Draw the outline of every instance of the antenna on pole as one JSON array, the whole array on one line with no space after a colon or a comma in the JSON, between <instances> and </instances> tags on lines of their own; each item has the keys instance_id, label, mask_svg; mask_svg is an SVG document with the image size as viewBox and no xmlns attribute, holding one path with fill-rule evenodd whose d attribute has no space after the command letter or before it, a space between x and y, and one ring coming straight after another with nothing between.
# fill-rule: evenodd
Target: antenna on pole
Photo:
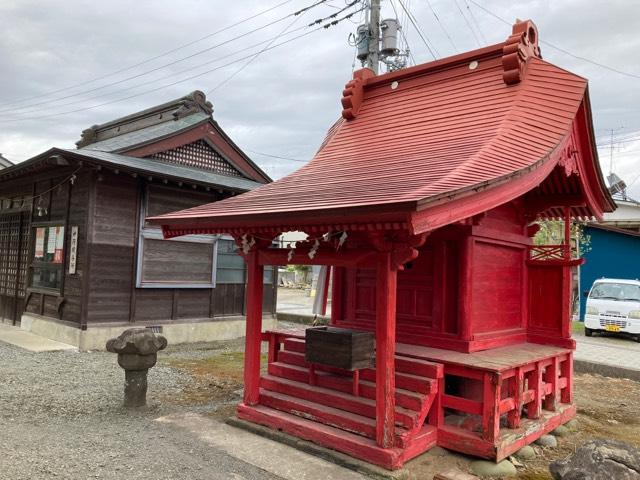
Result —
<instances>
[{"instance_id":1,"label":"antenna on pole","mask_svg":"<svg viewBox=\"0 0 640 480\"><path fill-rule=\"evenodd\" d=\"M624 126L622 126L616 129L609 129L610 133L610 157L609 174L611 175L613 172L613 164L614 142L614 133L624 128Z\"/></svg>"}]
</instances>

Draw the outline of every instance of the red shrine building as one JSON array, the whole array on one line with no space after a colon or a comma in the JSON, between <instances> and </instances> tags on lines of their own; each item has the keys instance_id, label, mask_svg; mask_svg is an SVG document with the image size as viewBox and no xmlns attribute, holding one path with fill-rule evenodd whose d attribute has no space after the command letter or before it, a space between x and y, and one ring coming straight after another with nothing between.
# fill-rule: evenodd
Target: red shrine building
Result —
<instances>
[{"instance_id":1,"label":"red shrine building","mask_svg":"<svg viewBox=\"0 0 640 480\"><path fill-rule=\"evenodd\" d=\"M376 77L368 68L357 71L342 93L343 113L310 163L287 177L239 196L155 218L166 236L227 233L233 235L247 263L245 390L238 417L265 425L394 470L435 445L498 461L575 416L570 315L571 269L582 261L573 257L569 233L571 219L600 218L615 208L599 170L586 79L542 60L534 23L517 22L505 42ZM312 264L332 267L331 325L324 328L324 344L303 330L262 330L263 269L268 265ZM565 219L565 244L535 247L536 219ZM365 348L368 334L376 362L343 366L309 359L355 355ZM274 248L271 240L286 231L305 231L310 239L293 250ZM268 368L261 375L260 348L263 340L269 343Z\"/></svg>"}]
</instances>

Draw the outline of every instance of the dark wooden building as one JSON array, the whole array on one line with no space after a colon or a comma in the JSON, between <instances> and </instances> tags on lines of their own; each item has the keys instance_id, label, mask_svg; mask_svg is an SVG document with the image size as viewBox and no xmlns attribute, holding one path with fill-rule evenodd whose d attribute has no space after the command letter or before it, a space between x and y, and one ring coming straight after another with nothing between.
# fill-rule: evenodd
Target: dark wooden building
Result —
<instances>
[{"instance_id":1,"label":"dark wooden building","mask_svg":"<svg viewBox=\"0 0 640 480\"><path fill-rule=\"evenodd\" d=\"M245 265L231 237L220 235L193 235L174 240L164 240L160 228L146 223L145 218L234 196L271 181L239 148L212 118L212 106L198 90L185 97L85 130L75 149L53 148L22 163L0 170L0 319L6 323L21 324L22 328L85 349L104 348L104 340L133 325L162 327L163 334L173 343L240 336L244 334ZM264 309L275 314L275 291L272 271L265 273Z\"/></svg>"}]
</instances>

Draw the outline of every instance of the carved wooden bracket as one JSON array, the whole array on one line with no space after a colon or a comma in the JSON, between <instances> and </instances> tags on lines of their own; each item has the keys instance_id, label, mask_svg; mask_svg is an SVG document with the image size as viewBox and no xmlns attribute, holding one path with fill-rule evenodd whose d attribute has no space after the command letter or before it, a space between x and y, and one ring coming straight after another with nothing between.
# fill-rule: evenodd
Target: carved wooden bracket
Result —
<instances>
[{"instance_id":1,"label":"carved wooden bracket","mask_svg":"<svg viewBox=\"0 0 640 480\"><path fill-rule=\"evenodd\" d=\"M375 76L375 73L371 70L367 68L363 68L354 72L353 79L346 84L341 101L343 107L342 114L343 118L350 120L355 118L362 104L364 95L364 86L367 79Z\"/></svg>"},{"instance_id":2,"label":"carved wooden bracket","mask_svg":"<svg viewBox=\"0 0 640 480\"><path fill-rule=\"evenodd\" d=\"M572 145L568 145L562 152L559 160L558 165L563 168L567 177L571 176L572 174L579 175L577 160L577 156L578 152Z\"/></svg>"},{"instance_id":3,"label":"carved wooden bracket","mask_svg":"<svg viewBox=\"0 0 640 480\"><path fill-rule=\"evenodd\" d=\"M504 69L503 76L503 80L508 85L518 84L523 78L526 69L528 58L535 57L541 58L540 49L538 43L538 34L537 27L530 19L525 21L517 21L512 28L512 33L507 39L503 48L502 64Z\"/></svg>"},{"instance_id":4,"label":"carved wooden bracket","mask_svg":"<svg viewBox=\"0 0 640 480\"><path fill-rule=\"evenodd\" d=\"M416 259L419 254L418 248L424 245L430 232L426 232L417 235L413 235L402 238L397 238L389 237L383 234L370 234L369 239L375 250L379 252L390 252L393 267L400 271L405 269L404 265L409 262Z\"/></svg>"}]
</instances>

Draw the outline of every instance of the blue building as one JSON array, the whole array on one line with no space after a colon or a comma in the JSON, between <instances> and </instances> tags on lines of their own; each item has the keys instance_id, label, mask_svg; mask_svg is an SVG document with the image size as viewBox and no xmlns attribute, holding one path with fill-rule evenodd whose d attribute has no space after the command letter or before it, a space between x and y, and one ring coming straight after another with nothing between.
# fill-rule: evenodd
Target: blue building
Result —
<instances>
[{"instance_id":1,"label":"blue building","mask_svg":"<svg viewBox=\"0 0 640 480\"><path fill-rule=\"evenodd\" d=\"M586 300L584 293L589 290L596 279L603 277L611 278L632 279L640 278L640 231L628 229L632 225L624 226L628 228L613 227L614 221L607 221L606 224L591 224L585 227L584 233L591 237L590 248L583 256L586 260L585 264L580 267L580 283L579 287L580 299L580 319L583 320Z\"/></svg>"}]
</instances>

